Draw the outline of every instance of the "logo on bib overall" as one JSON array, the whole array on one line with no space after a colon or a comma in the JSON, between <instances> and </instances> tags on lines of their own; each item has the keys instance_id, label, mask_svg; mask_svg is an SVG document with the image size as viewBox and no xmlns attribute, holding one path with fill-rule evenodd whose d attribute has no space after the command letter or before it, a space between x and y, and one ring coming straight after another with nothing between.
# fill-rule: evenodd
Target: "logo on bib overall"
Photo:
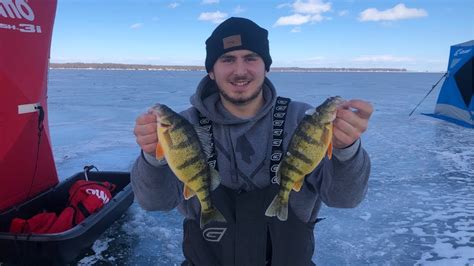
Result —
<instances>
[{"instance_id":1,"label":"logo on bib overall","mask_svg":"<svg viewBox=\"0 0 474 266\"><path fill-rule=\"evenodd\" d=\"M219 242L225 233L227 229L228 228L208 228L203 231L203 235L204 239L210 242Z\"/></svg>"}]
</instances>

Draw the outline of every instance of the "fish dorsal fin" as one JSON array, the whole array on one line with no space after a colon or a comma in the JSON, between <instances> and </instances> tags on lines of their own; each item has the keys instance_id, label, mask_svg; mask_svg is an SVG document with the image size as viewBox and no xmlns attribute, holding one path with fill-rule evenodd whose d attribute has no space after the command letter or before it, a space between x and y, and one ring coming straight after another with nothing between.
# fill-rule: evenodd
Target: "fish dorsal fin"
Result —
<instances>
[{"instance_id":1,"label":"fish dorsal fin","mask_svg":"<svg viewBox=\"0 0 474 266\"><path fill-rule=\"evenodd\" d=\"M210 182L211 184L211 188L210 186L211 191L215 190L220 184L220 180L221 180L219 173L214 168L210 167L211 178Z\"/></svg>"},{"instance_id":2,"label":"fish dorsal fin","mask_svg":"<svg viewBox=\"0 0 474 266\"><path fill-rule=\"evenodd\" d=\"M185 185L184 184L183 195L185 199L186 200L190 199L192 197L197 194L192 190L192 189Z\"/></svg>"},{"instance_id":3,"label":"fish dorsal fin","mask_svg":"<svg viewBox=\"0 0 474 266\"><path fill-rule=\"evenodd\" d=\"M211 157L213 152L213 147L212 136L209 130L208 126L199 126L195 125L194 128L197 134L205 154L206 154L207 158Z\"/></svg>"}]
</instances>

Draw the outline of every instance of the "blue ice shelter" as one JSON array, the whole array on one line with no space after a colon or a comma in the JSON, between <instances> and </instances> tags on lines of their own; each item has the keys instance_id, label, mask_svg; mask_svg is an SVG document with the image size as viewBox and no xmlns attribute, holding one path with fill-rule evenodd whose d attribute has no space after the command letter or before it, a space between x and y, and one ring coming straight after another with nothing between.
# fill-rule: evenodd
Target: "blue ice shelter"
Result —
<instances>
[{"instance_id":1,"label":"blue ice shelter","mask_svg":"<svg viewBox=\"0 0 474 266\"><path fill-rule=\"evenodd\" d=\"M473 75L474 39L469 41L451 46L447 74L446 78L440 91L433 116L442 119L470 128L474 128L474 118Z\"/></svg>"}]
</instances>

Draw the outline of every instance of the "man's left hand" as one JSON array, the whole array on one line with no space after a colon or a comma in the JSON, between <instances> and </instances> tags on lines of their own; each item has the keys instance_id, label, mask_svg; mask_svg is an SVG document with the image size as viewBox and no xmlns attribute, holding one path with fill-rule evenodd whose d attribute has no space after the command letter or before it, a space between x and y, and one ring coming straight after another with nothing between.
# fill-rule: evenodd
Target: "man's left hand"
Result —
<instances>
[{"instance_id":1,"label":"man's left hand","mask_svg":"<svg viewBox=\"0 0 474 266\"><path fill-rule=\"evenodd\" d=\"M368 122L373 111L372 105L368 102L362 100L354 99L345 102L338 107L336 118L333 123L334 124L333 135L333 147L341 149L350 146L360 137L362 133L366 131L368 127Z\"/></svg>"}]
</instances>

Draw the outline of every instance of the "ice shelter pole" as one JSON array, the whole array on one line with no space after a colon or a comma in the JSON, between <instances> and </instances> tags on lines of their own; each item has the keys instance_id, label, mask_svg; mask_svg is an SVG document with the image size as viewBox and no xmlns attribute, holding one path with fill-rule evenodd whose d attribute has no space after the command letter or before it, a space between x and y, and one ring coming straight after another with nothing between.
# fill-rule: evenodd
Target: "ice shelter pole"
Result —
<instances>
[{"instance_id":1,"label":"ice shelter pole","mask_svg":"<svg viewBox=\"0 0 474 266\"><path fill-rule=\"evenodd\" d=\"M448 73L449 72L445 72L443 76L433 85L431 89L424 97L415 107L410 113L409 116L410 117L413 113L419 106L428 96L435 88L439 83Z\"/></svg>"}]
</instances>

